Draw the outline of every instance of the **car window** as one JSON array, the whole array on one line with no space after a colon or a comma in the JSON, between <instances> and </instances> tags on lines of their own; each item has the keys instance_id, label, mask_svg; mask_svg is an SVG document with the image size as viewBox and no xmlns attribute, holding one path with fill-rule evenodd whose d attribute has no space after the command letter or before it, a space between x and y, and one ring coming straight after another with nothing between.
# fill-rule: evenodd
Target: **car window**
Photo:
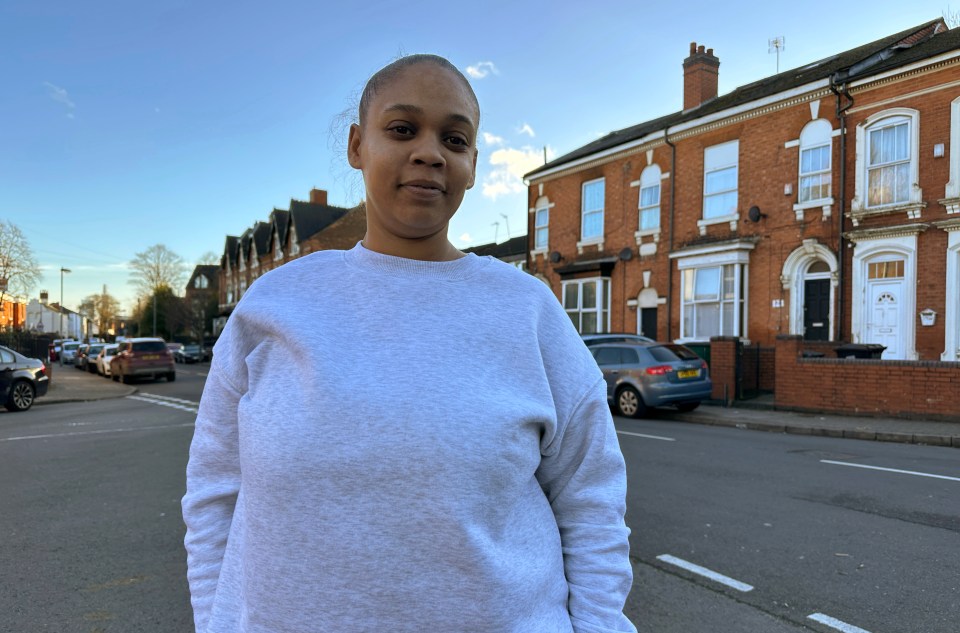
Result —
<instances>
[{"instance_id":1,"label":"car window","mask_svg":"<svg viewBox=\"0 0 960 633\"><path fill-rule=\"evenodd\" d=\"M15 363L15 358L12 352L6 349L0 349L0 362L7 363Z\"/></svg>"},{"instance_id":2,"label":"car window","mask_svg":"<svg viewBox=\"0 0 960 633\"><path fill-rule=\"evenodd\" d=\"M159 352L164 351L167 349L165 344L161 341L142 341L133 343L133 351L138 352Z\"/></svg>"},{"instance_id":3,"label":"car window","mask_svg":"<svg viewBox=\"0 0 960 633\"><path fill-rule=\"evenodd\" d=\"M673 362L700 359L692 350L681 345L672 344L652 347L648 348L648 350L658 362Z\"/></svg>"},{"instance_id":4,"label":"car window","mask_svg":"<svg viewBox=\"0 0 960 633\"><path fill-rule=\"evenodd\" d=\"M640 362L638 353L636 349L630 348L620 348L621 354L621 358L622 364L627 365L638 365Z\"/></svg>"},{"instance_id":5,"label":"car window","mask_svg":"<svg viewBox=\"0 0 960 633\"><path fill-rule=\"evenodd\" d=\"M596 350L595 357L599 366L616 365L621 364L620 348L612 347L604 347Z\"/></svg>"}]
</instances>

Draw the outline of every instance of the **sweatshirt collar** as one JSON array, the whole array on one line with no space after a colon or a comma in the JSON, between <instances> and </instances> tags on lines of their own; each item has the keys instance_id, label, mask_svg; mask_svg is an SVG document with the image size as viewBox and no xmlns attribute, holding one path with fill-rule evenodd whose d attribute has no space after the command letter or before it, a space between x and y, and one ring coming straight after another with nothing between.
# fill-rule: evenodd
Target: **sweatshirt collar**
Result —
<instances>
[{"instance_id":1,"label":"sweatshirt collar","mask_svg":"<svg viewBox=\"0 0 960 633\"><path fill-rule=\"evenodd\" d=\"M370 250L363 246L361 240L351 249L344 252L345 261L352 266L368 271L415 279L426 279L456 281L466 279L478 271L486 262L486 258L481 258L473 253L467 253L464 257L448 261L428 261L412 259L389 255Z\"/></svg>"}]
</instances>

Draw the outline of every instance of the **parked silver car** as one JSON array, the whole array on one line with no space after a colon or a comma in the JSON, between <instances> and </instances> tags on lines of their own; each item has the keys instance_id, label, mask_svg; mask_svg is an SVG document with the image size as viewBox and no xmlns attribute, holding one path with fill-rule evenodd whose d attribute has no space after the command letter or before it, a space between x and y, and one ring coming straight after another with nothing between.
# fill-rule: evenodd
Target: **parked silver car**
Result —
<instances>
[{"instance_id":1,"label":"parked silver car","mask_svg":"<svg viewBox=\"0 0 960 633\"><path fill-rule=\"evenodd\" d=\"M654 343L654 339L642 335L627 333L598 333L596 334L582 334L581 337L587 347L592 347L596 345L607 343L630 343L639 342Z\"/></svg>"},{"instance_id":2,"label":"parked silver car","mask_svg":"<svg viewBox=\"0 0 960 633\"><path fill-rule=\"evenodd\" d=\"M646 414L651 407L674 406L681 411L690 411L696 408L702 400L710 398L712 389L707 363L688 348L679 344L637 341L628 343L606 343L589 347L602 372L607 385L607 399L619 415L629 417L640 417Z\"/></svg>"}]
</instances>

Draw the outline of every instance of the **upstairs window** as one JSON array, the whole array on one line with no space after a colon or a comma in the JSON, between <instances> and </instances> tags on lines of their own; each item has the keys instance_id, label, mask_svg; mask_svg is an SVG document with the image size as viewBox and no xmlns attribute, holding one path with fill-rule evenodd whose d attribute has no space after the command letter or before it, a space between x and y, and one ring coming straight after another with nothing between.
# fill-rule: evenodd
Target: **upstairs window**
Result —
<instances>
[{"instance_id":1,"label":"upstairs window","mask_svg":"<svg viewBox=\"0 0 960 633\"><path fill-rule=\"evenodd\" d=\"M819 119L806 124L800 136L800 152L799 193L798 202L801 204L829 199L831 195L831 140L832 128L827 121Z\"/></svg>"},{"instance_id":2,"label":"upstairs window","mask_svg":"<svg viewBox=\"0 0 960 633\"><path fill-rule=\"evenodd\" d=\"M738 198L738 161L739 141L733 141L706 148L704 152L704 185L703 216L705 220L729 216L737 214Z\"/></svg>"},{"instance_id":3,"label":"upstairs window","mask_svg":"<svg viewBox=\"0 0 960 633\"><path fill-rule=\"evenodd\" d=\"M205 289L209 287L209 281L205 275L198 275L194 281L194 287L197 289Z\"/></svg>"},{"instance_id":4,"label":"upstairs window","mask_svg":"<svg viewBox=\"0 0 960 633\"><path fill-rule=\"evenodd\" d=\"M535 210L535 250L546 250L548 247L549 228L549 207L540 207Z\"/></svg>"},{"instance_id":5,"label":"upstairs window","mask_svg":"<svg viewBox=\"0 0 960 633\"><path fill-rule=\"evenodd\" d=\"M582 184L582 240L603 239L604 202L605 190L605 180L602 178Z\"/></svg>"},{"instance_id":6,"label":"upstairs window","mask_svg":"<svg viewBox=\"0 0 960 633\"><path fill-rule=\"evenodd\" d=\"M871 126L867 132L867 207L874 207L908 202L910 198L911 150L911 120L904 116L893 116L881 120Z\"/></svg>"},{"instance_id":7,"label":"upstairs window","mask_svg":"<svg viewBox=\"0 0 960 633\"><path fill-rule=\"evenodd\" d=\"M660 229L660 222L661 172L658 166L652 165L642 171L640 182L639 205L639 222L638 226L640 231L648 231Z\"/></svg>"}]
</instances>

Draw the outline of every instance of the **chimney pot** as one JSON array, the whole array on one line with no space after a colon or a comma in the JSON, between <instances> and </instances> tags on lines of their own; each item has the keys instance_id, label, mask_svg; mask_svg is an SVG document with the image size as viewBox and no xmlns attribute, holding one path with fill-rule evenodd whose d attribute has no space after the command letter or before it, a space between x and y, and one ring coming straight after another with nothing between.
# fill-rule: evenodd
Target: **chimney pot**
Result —
<instances>
[{"instance_id":1,"label":"chimney pot","mask_svg":"<svg viewBox=\"0 0 960 633\"><path fill-rule=\"evenodd\" d=\"M709 49L707 49L706 54L710 56L713 56L713 49L711 48Z\"/></svg>"},{"instance_id":2,"label":"chimney pot","mask_svg":"<svg viewBox=\"0 0 960 633\"><path fill-rule=\"evenodd\" d=\"M704 45L699 45L697 49L697 52L702 54L703 52L704 54L705 49Z\"/></svg>"},{"instance_id":3,"label":"chimney pot","mask_svg":"<svg viewBox=\"0 0 960 633\"><path fill-rule=\"evenodd\" d=\"M690 43L690 55L691 55L695 54L697 45L695 41Z\"/></svg>"}]
</instances>

